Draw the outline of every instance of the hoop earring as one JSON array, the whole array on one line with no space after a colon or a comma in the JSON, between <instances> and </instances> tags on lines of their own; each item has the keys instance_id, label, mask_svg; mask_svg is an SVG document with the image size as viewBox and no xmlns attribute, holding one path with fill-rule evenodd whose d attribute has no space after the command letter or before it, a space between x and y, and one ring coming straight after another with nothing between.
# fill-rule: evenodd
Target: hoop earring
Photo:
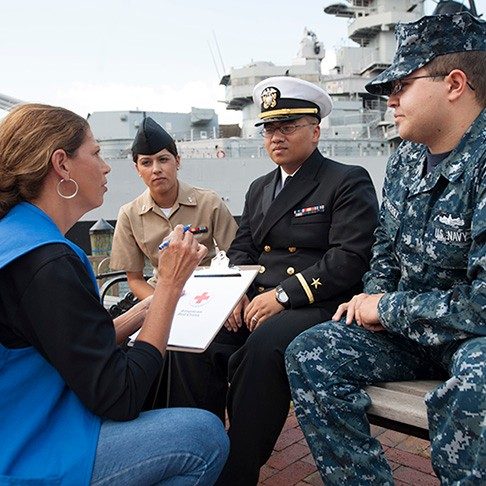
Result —
<instances>
[{"instance_id":1,"label":"hoop earring","mask_svg":"<svg viewBox=\"0 0 486 486\"><path fill-rule=\"evenodd\" d=\"M75 180L74 179L70 179L64 180L66 179L62 179L58 182L57 187L57 192L59 196L65 199L71 199L75 197L78 193L79 187ZM75 188L74 193L71 195L64 195L61 191L61 184L64 182L71 182L74 184Z\"/></svg>"}]
</instances>

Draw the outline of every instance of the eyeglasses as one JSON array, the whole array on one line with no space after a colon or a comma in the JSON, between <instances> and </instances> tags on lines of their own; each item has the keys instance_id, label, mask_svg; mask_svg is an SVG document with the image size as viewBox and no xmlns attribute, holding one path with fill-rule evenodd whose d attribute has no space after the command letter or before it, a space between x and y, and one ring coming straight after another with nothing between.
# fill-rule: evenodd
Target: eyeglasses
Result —
<instances>
[{"instance_id":1,"label":"eyeglasses","mask_svg":"<svg viewBox=\"0 0 486 486\"><path fill-rule=\"evenodd\" d=\"M273 126L264 126L260 131L260 133L263 137L268 138L272 137L277 131L284 135L289 135L294 133L297 129L308 126L317 126L317 123L307 123L309 124L291 125L283 125L279 127Z\"/></svg>"},{"instance_id":2,"label":"eyeglasses","mask_svg":"<svg viewBox=\"0 0 486 486\"><path fill-rule=\"evenodd\" d=\"M436 78L448 76L451 73L440 73L432 75L427 75L405 78L407 79L400 80L396 80L389 91L388 96L396 95L401 92L404 87L408 81L425 78ZM475 91L475 88L466 80L467 85L471 90Z\"/></svg>"}]
</instances>

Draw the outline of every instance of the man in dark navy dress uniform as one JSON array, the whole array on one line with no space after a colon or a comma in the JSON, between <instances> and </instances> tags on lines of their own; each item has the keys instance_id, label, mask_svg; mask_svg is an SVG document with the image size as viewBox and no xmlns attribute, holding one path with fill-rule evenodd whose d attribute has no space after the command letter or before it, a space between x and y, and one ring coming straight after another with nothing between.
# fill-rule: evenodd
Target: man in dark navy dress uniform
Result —
<instances>
[{"instance_id":1,"label":"man in dark navy dress uniform","mask_svg":"<svg viewBox=\"0 0 486 486\"><path fill-rule=\"evenodd\" d=\"M273 77L263 81L254 88L254 102L261 107L260 122L266 150L278 167L270 173L255 180L247 192L244 210L236 237L227 253L234 265L260 264L260 271L248 295L243 298L213 343L203 355L193 356L191 361L174 358L174 377L170 405L198 406L216 412L224 421L224 408L228 381L227 407L230 424L231 453L219 482L228 485L252 485L257 483L260 468L268 459L288 414L290 399L290 391L284 364L284 353L289 343L304 330L331 317L339 305L361 290L361 278L368 268L374 229L377 223L377 201L372 182L366 170L361 167L342 164L323 157L317 148L320 134L320 122L332 109L331 99L325 91L309 82L290 77Z\"/></svg>"}]
</instances>

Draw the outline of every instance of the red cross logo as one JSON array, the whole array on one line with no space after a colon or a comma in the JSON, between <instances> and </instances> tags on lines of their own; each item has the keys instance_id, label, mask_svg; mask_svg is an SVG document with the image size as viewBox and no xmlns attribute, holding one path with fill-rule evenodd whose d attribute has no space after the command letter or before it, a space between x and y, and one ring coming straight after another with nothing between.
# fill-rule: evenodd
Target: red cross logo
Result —
<instances>
[{"instance_id":1,"label":"red cross logo","mask_svg":"<svg viewBox=\"0 0 486 486\"><path fill-rule=\"evenodd\" d=\"M197 304L201 304L202 303L206 300L208 300L210 296L209 295L207 292L205 292L202 294L194 297L194 299Z\"/></svg>"}]
</instances>

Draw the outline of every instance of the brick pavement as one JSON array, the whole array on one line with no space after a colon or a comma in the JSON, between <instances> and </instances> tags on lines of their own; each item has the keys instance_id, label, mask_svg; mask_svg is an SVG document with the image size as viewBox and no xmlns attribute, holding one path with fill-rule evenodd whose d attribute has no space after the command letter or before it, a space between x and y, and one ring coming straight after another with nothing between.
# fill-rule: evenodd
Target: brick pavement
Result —
<instances>
[{"instance_id":1,"label":"brick pavement","mask_svg":"<svg viewBox=\"0 0 486 486\"><path fill-rule=\"evenodd\" d=\"M312 456L293 412L291 411L270 459L261 470L258 486L322 486L323 483L317 470ZM417 486L436 486L440 484L432 469L430 458L430 449L428 441L372 425L372 434L380 440L392 468L396 486L412 485Z\"/></svg>"}]
</instances>

